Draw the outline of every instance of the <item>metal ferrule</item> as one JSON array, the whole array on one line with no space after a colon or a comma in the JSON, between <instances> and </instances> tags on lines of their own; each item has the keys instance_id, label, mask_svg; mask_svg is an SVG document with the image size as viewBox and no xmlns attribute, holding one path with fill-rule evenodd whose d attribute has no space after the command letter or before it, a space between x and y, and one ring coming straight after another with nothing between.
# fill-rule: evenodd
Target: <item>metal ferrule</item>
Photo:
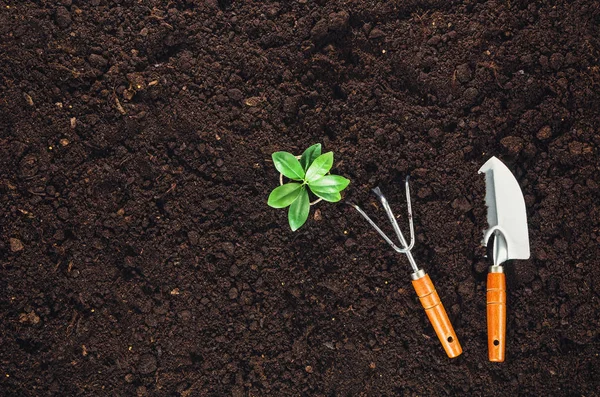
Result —
<instances>
[{"instance_id":1,"label":"metal ferrule","mask_svg":"<svg viewBox=\"0 0 600 397\"><path fill-rule=\"evenodd\" d=\"M424 277L426 274L424 270L422 269L420 269L415 272L411 274L411 279L413 280L417 280Z\"/></svg>"},{"instance_id":2,"label":"metal ferrule","mask_svg":"<svg viewBox=\"0 0 600 397\"><path fill-rule=\"evenodd\" d=\"M488 270L490 274L491 273L504 273L504 269L503 266L497 265L499 266L490 266Z\"/></svg>"}]
</instances>

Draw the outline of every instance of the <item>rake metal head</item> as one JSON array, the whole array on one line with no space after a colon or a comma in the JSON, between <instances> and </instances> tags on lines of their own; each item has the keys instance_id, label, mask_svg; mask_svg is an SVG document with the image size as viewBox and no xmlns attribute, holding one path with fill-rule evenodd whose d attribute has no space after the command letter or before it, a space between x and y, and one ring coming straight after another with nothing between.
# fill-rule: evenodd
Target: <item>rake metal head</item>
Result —
<instances>
[{"instance_id":1,"label":"rake metal head","mask_svg":"<svg viewBox=\"0 0 600 397\"><path fill-rule=\"evenodd\" d=\"M405 183L410 233L410 244L408 244L401 231L387 200L379 187L374 188L373 191L377 196L384 209L389 220L393 228L401 247L397 246L378 226L358 205L351 204L369 223L382 237L396 252L406 254L415 272L419 270L415 263L410 251L414 246L414 229L411 202L409 183L409 177L407 177Z\"/></svg>"},{"instance_id":2,"label":"rake metal head","mask_svg":"<svg viewBox=\"0 0 600 397\"><path fill-rule=\"evenodd\" d=\"M395 251L406 255L413 270L411 277L415 279L423 277L425 273L418 267L410 251L415 246L415 229L413 223L412 208L410 200L410 188L408 185L408 177L406 177L405 187L406 191L406 202L408 206L408 223L410 227L410 244L407 243L387 200L383 194L380 188L376 187L373 191L381 203L389 220L393 227L401 247L397 246L357 204L350 204L356 209L379 234Z\"/></svg>"}]
</instances>

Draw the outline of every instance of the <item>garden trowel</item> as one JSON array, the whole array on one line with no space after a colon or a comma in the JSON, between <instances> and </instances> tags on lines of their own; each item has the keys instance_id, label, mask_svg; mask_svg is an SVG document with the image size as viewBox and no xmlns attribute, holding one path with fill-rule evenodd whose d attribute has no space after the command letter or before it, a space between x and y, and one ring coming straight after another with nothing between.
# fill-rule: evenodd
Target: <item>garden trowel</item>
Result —
<instances>
[{"instance_id":1,"label":"garden trowel","mask_svg":"<svg viewBox=\"0 0 600 397\"><path fill-rule=\"evenodd\" d=\"M491 157L480 169L478 173L485 173L486 185L486 204L488 208L487 216L489 227L484 233L482 245L487 247L489 241L493 236L492 249L492 261L487 278L487 310L488 350L489 360L495 362L503 362L505 358L506 314L506 284L503 263L513 259L529 259L530 253L527 220L525 204L522 192L514 176L504 163L495 157Z\"/></svg>"}]
</instances>

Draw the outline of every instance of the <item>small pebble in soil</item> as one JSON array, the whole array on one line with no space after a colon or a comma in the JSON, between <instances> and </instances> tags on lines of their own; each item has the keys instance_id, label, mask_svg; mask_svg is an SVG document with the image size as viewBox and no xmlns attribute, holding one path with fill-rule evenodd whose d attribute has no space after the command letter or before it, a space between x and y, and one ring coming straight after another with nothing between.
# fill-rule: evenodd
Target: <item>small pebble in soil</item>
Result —
<instances>
[{"instance_id":1,"label":"small pebble in soil","mask_svg":"<svg viewBox=\"0 0 600 397\"><path fill-rule=\"evenodd\" d=\"M459 65L456 69L456 76L459 82L464 83L468 82L471 78L471 70L468 64L465 64L467 63Z\"/></svg>"},{"instance_id":2,"label":"small pebble in soil","mask_svg":"<svg viewBox=\"0 0 600 397\"><path fill-rule=\"evenodd\" d=\"M91 54L88 58L90 65L96 68L101 69L107 66L108 62L103 56L96 54Z\"/></svg>"},{"instance_id":3,"label":"small pebble in soil","mask_svg":"<svg viewBox=\"0 0 600 397\"><path fill-rule=\"evenodd\" d=\"M232 243L228 242L224 242L221 246L222 249L225 254L229 256L233 256L235 252L235 247Z\"/></svg>"},{"instance_id":4,"label":"small pebble in soil","mask_svg":"<svg viewBox=\"0 0 600 397\"><path fill-rule=\"evenodd\" d=\"M227 93L228 96L232 101L239 102L244 98L242 91L238 89L229 89Z\"/></svg>"},{"instance_id":5,"label":"small pebble in soil","mask_svg":"<svg viewBox=\"0 0 600 397\"><path fill-rule=\"evenodd\" d=\"M309 365L305 367L305 371L308 373L313 373L313 369L312 366Z\"/></svg>"},{"instance_id":6,"label":"small pebble in soil","mask_svg":"<svg viewBox=\"0 0 600 397\"><path fill-rule=\"evenodd\" d=\"M327 24L327 20L323 18L318 21L311 30L310 35L314 43L323 39L327 36L328 28Z\"/></svg>"},{"instance_id":7,"label":"small pebble in soil","mask_svg":"<svg viewBox=\"0 0 600 397\"><path fill-rule=\"evenodd\" d=\"M54 239L58 241L63 241L65 238L65 234L63 230L58 230L54 233L53 238Z\"/></svg>"},{"instance_id":8,"label":"small pebble in soil","mask_svg":"<svg viewBox=\"0 0 600 397\"><path fill-rule=\"evenodd\" d=\"M371 30L368 37L369 37L369 39L373 40L381 38L385 36L385 33L380 29L376 27Z\"/></svg>"},{"instance_id":9,"label":"small pebble in soil","mask_svg":"<svg viewBox=\"0 0 600 397\"><path fill-rule=\"evenodd\" d=\"M57 211L57 215L60 220L67 220L69 217L69 212L67 208L65 207L60 207Z\"/></svg>"},{"instance_id":10,"label":"small pebble in soil","mask_svg":"<svg viewBox=\"0 0 600 397\"><path fill-rule=\"evenodd\" d=\"M569 80L565 78L560 78L557 82L557 83L562 89L566 90L569 86Z\"/></svg>"},{"instance_id":11,"label":"small pebble in soil","mask_svg":"<svg viewBox=\"0 0 600 397\"><path fill-rule=\"evenodd\" d=\"M580 155L586 153L590 153L592 152L592 148L588 145L585 144L581 142L572 142L568 144L569 150L569 152L574 155Z\"/></svg>"},{"instance_id":12,"label":"small pebble in soil","mask_svg":"<svg viewBox=\"0 0 600 397\"><path fill-rule=\"evenodd\" d=\"M550 126L546 125L547 126L544 126L538 131L536 135L538 139L543 140L545 140L551 137L552 135L552 131Z\"/></svg>"},{"instance_id":13,"label":"small pebble in soil","mask_svg":"<svg viewBox=\"0 0 600 397\"><path fill-rule=\"evenodd\" d=\"M522 138L514 136L508 136L501 139L500 143L513 154L517 154L522 150L524 146L524 142Z\"/></svg>"},{"instance_id":14,"label":"small pebble in soil","mask_svg":"<svg viewBox=\"0 0 600 397\"><path fill-rule=\"evenodd\" d=\"M437 46L441 41L441 36L437 35L433 35L427 42L427 44L431 46Z\"/></svg>"},{"instance_id":15,"label":"small pebble in soil","mask_svg":"<svg viewBox=\"0 0 600 397\"><path fill-rule=\"evenodd\" d=\"M39 323L40 321L40 317L33 311L32 311L28 313L21 313L19 316L19 322L22 323L28 323L34 325Z\"/></svg>"},{"instance_id":16,"label":"small pebble in soil","mask_svg":"<svg viewBox=\"0 0 600 397\"><path fill-rule=\"evenodd\" d=\"M229 294L228 294L230 299L236 299L238 296L238 290L236 288L232 288L229 290Z\"/></svg>"},{"instance_id":17,"label":"small pebble in soil","mask_svg":"<svg viewBox=\"0 0 600 397\"><path fill-rule=\"evenodd\" d=\"M479 92L476 88L472 87L470 87L465 90L463 94L464 99L469 103L474 103L477 98L479 94Z\"/></svg>"},{"instance_id":18,"label":"small pebble in soil","mask_svg":"<svg viewBox=\"0 0 600 397\"><path fill-rule=\"evenodd\" d=\"M55 20L57 24L60 28L64 29L70 26L72 22L70 12L65 7L61 6L56 9L55 16Z\"/></svg>"},{"instance_id":19,"label":"small pebble in soil","mask_svg":"<svg viewBox=\"0 0 600 397\"><path fill-rule=\"evenodd\" d=\"M322 219L321 210L319 209L317 209L314 214L314 220L317 221L321 221Z\"/></svg>"},{"instance_id":20,"label":"small pebble in soil","mask_svg":"<svg viewBox=\"0 0 600 397\"><path fill-rule=\"evenodd\" d=\"M29 94L25 93L24 96L24 97L26 101L29 106L33 106L35 105L33 99Z\"/></svg>"},{"instance_id":21,"label":"small pebble in soil","mask_svg":"<svg viewBox=\"0 0 600 397\"><path fill-rule=\"evenodd\" d=\"M157 367L157 361L155 356L151 354L145 354L141 356L140 361L138 365L138 372L144 375L147 375L152 373L156 371Z\"/></svg>"},{"instance_id":22,"label":"small pebble in soil","mask_svg":"<svg viewBox=\"0 0 600 397\"><path fill-rule=\"evenodd\" d=\"M196 246L198 244L199 240L199 234L195 231L189 231L188 234L188 239L190 243L192 246Z\"/></svg>"},{"instance_id":23,"label":"small pebble in soil","mask_svg":"<svg viewBox=\"0 0 600 397\"><path fill-rule=\"evenodd\" d=\"M283 111L286 115L291 116L295 115L297 113L298 109L299 102L299 98L293 97L288 97L284 99L283 106Z\"/></svg>"},{"instance_id":24,"label":"small pebble in soil","mask_svg":"<svg viewBox=\"0 0 600 397\"><path fill-rule=\"evenodd\" d=\"M249 97L244 100L244 104L250 107L255 107L259 105L262 101L262 98L260 97Z\"/></svg>"},{"instance_id":25,"label":"small pebble in soil","mask_svg":"<svg viewBox=\"0 0 600 397\"><path fill-rule=\"evenodd\" d=\"M15 238L10 238L9 242L10 244L10 248L12 252L18 252L24 249L23 243L19 239Z\"/></svg>"}]
</instances>

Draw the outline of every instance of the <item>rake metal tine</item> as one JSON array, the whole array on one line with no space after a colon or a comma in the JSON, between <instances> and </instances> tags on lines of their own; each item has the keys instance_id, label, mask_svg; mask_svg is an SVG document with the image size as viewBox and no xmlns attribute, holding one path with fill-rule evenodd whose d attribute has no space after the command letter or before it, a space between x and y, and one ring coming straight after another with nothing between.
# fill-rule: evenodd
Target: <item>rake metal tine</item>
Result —
<instances>
[{"instance_id":1,"label":"rake metal tine","mask_svg":"<svg viewBox=\"0 0 600 397\"><path fill-rule=\"evenodd\" d=\"M409 247L406 249L411 250L414 246L415 239L414 236L414 228L412 211L410 191L409 184L409 176L407 176L405 182L405 186L407 202L407 207L409 222L410 235L411 241Z\"/></svg>"},{"instance_id":2,"label":"rake metal tine","mask_svg":"<svg viewBox=\"0 0 600 397\"><path fill-rule=\"evenodd\" d=\"M410 194L409 183L408 184L409 179L407 176L405 184L409 223L411 241L410 244L407 243L400 229L387 200L378 187L372 190L378 197L396 234L400 244L404 246L404 252L409 251L414 247L414 227Z\"/></svg>"},{"instance_id":3,"label":"rake metal tine","mask_svg":"<svg viewBox=\"0 0 600 397\"><path fill-rule=\"evenodd\" d=\"M408 249L404 249L400 248L393 243L387 236L377 225L358 205L353 204L349 203L349 204L357 210L368 222L383 238L393 249L399 253L406 253L410 250Z\"/></svg>"}]
</instances>

